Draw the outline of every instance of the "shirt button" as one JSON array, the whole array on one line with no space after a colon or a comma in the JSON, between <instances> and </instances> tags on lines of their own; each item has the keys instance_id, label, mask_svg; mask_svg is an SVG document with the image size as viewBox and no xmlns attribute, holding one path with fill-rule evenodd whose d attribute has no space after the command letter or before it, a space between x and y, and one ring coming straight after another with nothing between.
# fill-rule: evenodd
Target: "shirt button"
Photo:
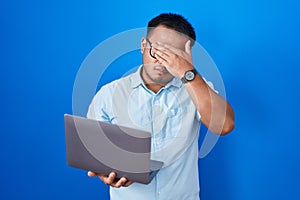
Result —
<instances>
[{"instance_id":1,"label":"shirt button","mask_svg":"<svg viewBox=\"0 0 300 200\"><path fill-rule=\"evenodd\" d=\"M159 195L160 195L160 192L156 193Z\"/></svg>"}]
</instances>

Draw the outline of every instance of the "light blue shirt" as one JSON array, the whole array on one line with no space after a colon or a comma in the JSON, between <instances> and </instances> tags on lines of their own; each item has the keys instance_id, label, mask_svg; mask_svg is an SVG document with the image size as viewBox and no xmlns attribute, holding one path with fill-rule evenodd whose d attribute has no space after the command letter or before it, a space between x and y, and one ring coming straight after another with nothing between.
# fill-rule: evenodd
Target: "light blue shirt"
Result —
<instances>
[{"instance_id":1,"label":"light blue shirt","mask_svg":"<svg viewBox=\"0 0 300 200\"><path fill-rule=\"evenodd\" d=\"M159 92L155 93L146 87L141 77L142 66L135 73L114 81L102 87L93 99L88 111L87 117L94 119L124 126L146 130L152 133L151 148L151 158L154 160L159 160L164 162L164 166L155 177L148 185L138 183L134 183L128 187L114 188L110 187L110 194L111 200L178 200L199 200L198 161L198 137L200 125L200 116L180 79L174 78L164 87Z\"/></svg>"}]
</instances>

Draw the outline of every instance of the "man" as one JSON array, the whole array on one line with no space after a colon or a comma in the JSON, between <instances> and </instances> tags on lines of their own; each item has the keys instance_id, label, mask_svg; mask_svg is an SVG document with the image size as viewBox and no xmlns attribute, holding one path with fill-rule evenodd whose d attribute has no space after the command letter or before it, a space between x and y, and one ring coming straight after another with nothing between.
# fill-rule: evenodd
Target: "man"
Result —
<instances>
[{"instance_id":1,"label":"man","mask_svg":"<svg viewBox=\"0 0 300 200\"><path fill-rule=\"evenodd\" d=\"M146 130L152 132L151 157L164 162L164 166L148 185L131 182L124 177L116 181L114 172L107 175L88 172L89 177L98 176L105 184L110 185L110 195L112 200L124 199L128 200L143 199L149 200L160 199L180 200L187 199L195 200L199 199L198 160L198 137L200 122L206 126L213 132L217 134L228 134L234 127L234 114L230 105L212 89L195 69L192 62L191 48L196 38L194 30L190 23L180 15L174 14L161 14L151 20L148 24L147 37L141 40L142 65L135 73L103 86L94 98L89 108L87 117L108 122Z\"/></svg>"}]
</instances>

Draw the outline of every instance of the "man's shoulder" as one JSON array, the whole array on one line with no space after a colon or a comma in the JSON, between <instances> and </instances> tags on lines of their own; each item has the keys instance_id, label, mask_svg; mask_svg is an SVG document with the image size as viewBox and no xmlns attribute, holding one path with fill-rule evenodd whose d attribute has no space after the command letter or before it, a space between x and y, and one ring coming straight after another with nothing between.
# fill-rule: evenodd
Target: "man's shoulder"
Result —
<instances>
[{"instance_id":1,"label":"man's shoulder","mask_svg":"<svg viewBox=\"0 0 300 200\"><path fill-rule=\"evenodd\" d=\"M124 87L130 87L132 80L133 76L135 76L136 72L130 74L114 80L102 86L100 90L111 90L121 86Z\"/></svg>"}]
</instances>

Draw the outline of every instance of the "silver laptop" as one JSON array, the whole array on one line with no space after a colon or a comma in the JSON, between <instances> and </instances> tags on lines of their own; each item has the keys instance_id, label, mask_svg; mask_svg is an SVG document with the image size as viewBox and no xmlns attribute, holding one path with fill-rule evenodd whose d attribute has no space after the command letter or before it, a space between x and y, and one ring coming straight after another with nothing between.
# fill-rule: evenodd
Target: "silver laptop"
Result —
<instances>
[{"instance_id":1,"label":"silver laptop","mask_svg":"<svg viewBox=\"0 0 300 200\"><path fill-rule=\"evenodd\" d=\"M150 160L151 152L151 135L149 132L116 125L67 114L64 115L66 143L67 164L72 167L93 171L93 172L107 175L111 172L116 172L116 178L126 177L128 180L145 184L148 184L163 166L163 162Z\"/></svg>"}]
</instances>

